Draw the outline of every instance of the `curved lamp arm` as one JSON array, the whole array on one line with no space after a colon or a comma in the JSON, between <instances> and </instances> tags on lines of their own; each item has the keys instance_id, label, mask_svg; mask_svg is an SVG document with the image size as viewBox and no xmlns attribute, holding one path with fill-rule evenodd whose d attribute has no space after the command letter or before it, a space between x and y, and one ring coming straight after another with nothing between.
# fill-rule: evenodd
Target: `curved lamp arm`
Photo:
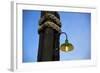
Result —
<instances>
[{"instance_id":1,"label":"curved lamp arm","mask_svg":"<svg viewBox=\"0 0 100 73\"><path fill-rule=\"evenodd\" d=\"M68 43L68 37L66 33L67 32L60 32L60 36L61 34L65 34L66 38L65 43Z\"/></svg>"}]
</instances>

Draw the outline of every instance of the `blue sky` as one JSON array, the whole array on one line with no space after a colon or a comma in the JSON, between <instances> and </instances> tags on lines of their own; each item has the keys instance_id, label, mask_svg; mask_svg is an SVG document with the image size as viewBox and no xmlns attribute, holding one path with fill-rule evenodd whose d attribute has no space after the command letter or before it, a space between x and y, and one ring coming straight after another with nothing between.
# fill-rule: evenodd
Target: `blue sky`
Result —
<instances>
[{"instance_id":1,"label":"blue sky","mask_svg":"<svg viewBox=\"0 0 100 73\"><path fill-rule=\"evenodd\" d=\"M65 53L60 51L60 60L73 60L80 59L78 60L85 59L90 59L91 57L91 22L90 24L91 20L91 15L90 13L86 13L72 12L59 12L61 20L62 25L61 29L63 29L61 30L67 33L69 42L73 44L74 46L74 50L70 52ZM37 60L38 44L39 40L38 29L38 23L40 16L40 11L28 10L23 10L23 16L22 14L23 20L23 62L36 62ZM65 35L61 35L60 39L60 43L64 43L65 39Z\"/></svg>"}]
</instances>

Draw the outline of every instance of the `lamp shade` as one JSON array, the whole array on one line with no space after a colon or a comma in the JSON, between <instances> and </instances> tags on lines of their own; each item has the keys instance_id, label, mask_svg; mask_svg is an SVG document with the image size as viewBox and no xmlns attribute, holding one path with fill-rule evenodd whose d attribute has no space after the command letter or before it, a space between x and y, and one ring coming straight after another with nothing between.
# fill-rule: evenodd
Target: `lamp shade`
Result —
<instances>
[{"instance_id":1,"label":"lamp shade","mask_svg":"<svg viewBox=\"0 0 100 73\"><path fill-rule=\"evenodd\" d=\"M63 43L62 45L61 43L60 49L61 51L66 52L72 51L74 48L74 46L70 43Z\"/></svg>"}]
</instances>

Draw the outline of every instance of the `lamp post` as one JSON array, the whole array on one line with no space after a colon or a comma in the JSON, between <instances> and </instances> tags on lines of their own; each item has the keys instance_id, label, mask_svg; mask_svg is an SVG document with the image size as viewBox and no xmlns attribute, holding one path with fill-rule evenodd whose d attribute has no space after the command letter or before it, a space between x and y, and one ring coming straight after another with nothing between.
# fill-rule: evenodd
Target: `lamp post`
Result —
<instances>
[{"instance_id":1,"label":"lamp post","mask_svg":"<svg viewBox=\"0 0 100 73\"><path fill-rule=\"evenodd\" d=\"M58 13L59 12L51 11L41 11L41 14L39 22L39 26L38 30L39 36L39 42L38 53L37 60L38 62L43 61L59 61L60 59L60 50L65 51L63 52L70 51L73 49L73 45L72 44L68 42L67 34L65 32L61 32L61 26L60 17ZM66 35L66 39L64 44L61 45L61 47L60 47L60 43L59 39L60 41L60 36L61 34L65 34Z\"/></svg>"}]
</instances>

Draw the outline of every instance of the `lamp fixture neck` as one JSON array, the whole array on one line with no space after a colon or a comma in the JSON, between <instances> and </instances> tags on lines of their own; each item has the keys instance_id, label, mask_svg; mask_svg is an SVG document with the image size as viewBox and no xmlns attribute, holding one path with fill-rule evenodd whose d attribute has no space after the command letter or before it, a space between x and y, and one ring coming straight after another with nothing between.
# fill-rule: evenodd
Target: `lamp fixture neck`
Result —
<instances>
[{"instance_id":1,"label":"lamp fixture neck","mask_svg":"<svg viewBox=\"0 0 100 73\"><path fill-rule=\"evenodd\" d=\"M68 43L68 37L66 33L67 32L62 32L59 34L65 34L66 38L65 43Z\"/></svg>"}]
</instances>

